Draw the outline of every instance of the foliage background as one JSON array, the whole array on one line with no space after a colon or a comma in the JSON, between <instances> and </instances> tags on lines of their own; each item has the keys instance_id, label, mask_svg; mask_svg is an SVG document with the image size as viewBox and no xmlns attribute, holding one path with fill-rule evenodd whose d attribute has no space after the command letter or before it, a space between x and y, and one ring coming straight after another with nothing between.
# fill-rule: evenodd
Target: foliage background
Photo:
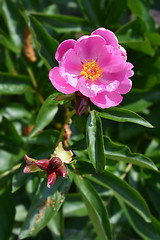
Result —
<instances>
[{"instance_id":1,"label":"foliage background","mask_svg":"<svg viewBox=\"0 0 160 240\"><path fill-rule=\"evenodd\" d=\"M160 176L157 170L160 166L159 160L160 154L160 44L160 0L53 0L0 0L0 146L0 240L12 240L20 238L54 240L91 239L136 240L160 240ZM46 188L46 181L37 174L24 174L23 156L26 154L37 159L48 158L56 146L68 113L66 109L73 110L70 101L52 101L59 94L51 84L48 78L48 71L58 64L53 57L59 42L71 38L75 39L83 34L89 34L98 27L104 27L114 31L121 45L126 48L128 55L128 61L134 64L133 88L125 97L119 108L107 109L103 112L92 105L90 115L73 115L71 126L72 135L69 141L69 147L73 150L75 162L67 168L70 172L68 179L59 179L51 190ZM153 124L154 128L149 123Z\"/></svg>"}]
</instances>

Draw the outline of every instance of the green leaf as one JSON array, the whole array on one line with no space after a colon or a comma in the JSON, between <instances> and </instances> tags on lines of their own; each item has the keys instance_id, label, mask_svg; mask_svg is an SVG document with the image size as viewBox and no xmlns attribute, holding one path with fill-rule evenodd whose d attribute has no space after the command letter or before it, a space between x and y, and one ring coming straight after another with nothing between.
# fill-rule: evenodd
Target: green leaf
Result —
<instances>
[{"instance_id":1,"label":"green leaf","mask_svg":"<svg viewBox=\"0 0 160 240\"><path fill-rule=\"evenodd\" d=\"M98 115L97 116L95 111L91 111L89 116L88 119L86 127L87 137L87 141L88 151L89 157L91 161L97 172L102 171L104 170L105 164L104 145L103 138L103 134L101 120Z\"/></svg>"},{"instance_id":2,"label":"green leaf","mask_svg":"<svg viewBox=\"0 0 160 240\"><path fill-rule=\"evenodd\" d=\"M51 219L47 225L47 226L51 232L54 238L54 240L63 240L63 238L64 232L63 234L64 228L64 223L63 212L62 207Z\"/></svg>"},{"instance_id":3,"label":"green leaf","mask_svg":"<svg viewBox=\"0 0 160 240\"><path fill-rule=\"evenodd\" d=\"M53 100L57 95L57 93L54 93L47 98L44 103L40 109L40 110L37 117L35 126L33 130L31 131L30 136L31 137L33 137L37 132L42 130L44 128L52 121L58 110L57 103L57 102Z\"/></svg>"},{"instance_id":4,"label":"green leaf","mask_svg":"<svg viewBox=\"0 0 160 240\"><path fill-rule=\"evenodd\" d=\"M20 187L22 187L27 180L31 175L32 174L27 173L29 174L25 174L23 171L23 170L26 165L26 164L24 161L14 174L13 176L12 183L12 193L16 192Z\"/></svg>"},{"instance_id":5,"label":"green leaf","mask_svg":"<svg viewBox=\"0 0 160 240\"><path fill-rule=\"evenodd\" d=\"M149 128L153 128L153 126L146 120L140 116L136 113L132 111L126 109L114 107L115 108L109 108L104 111L100 112L98 112L98 115L103 118L109 119L114 121L123 122L129 122L138 124Z\"/></svg>"},{"instance_id":6,"label":"green leaf","mask_svg":"<svg viewBox=\"0 0 160 240\"><path fill-rule=\"evenodd\" d=\"M22 46L22 42L20 33L20 29L21 31L23 27L23 23L22 18L19 13L18 10L18 6L15 5L12 1L6 0L4 0L2 6L2 16L6 25L7 26L10 37L10 38L16 47L17 46L19 49L19 53Z\"/></svg>"},{"instance_id":7,"label":"green leaf","mask_svg":"<svg viewBox=\"0 0 160 240\"><path fill-rule=\"evenodd\" d=\"M7 140L8 140L13 143L18 145L22 145L21 144L23 141L22 137L19 134L14 126L11 121L10 121L6 118L4 116L2 123L0 125L2 128L5 134L6 141Z\"/></svg>"},{"instance_id":8,"label":"green leaf","mask_svg":"<svg viewBox=\"0 0 160 240\"><path fill-rule=\"evenodd\" d=\"M41 58L45 64L48 70L50 70L52 65L53 67L55 64L54 55L56 51L58 46L58 42L48 34L48 33L43 27L41 24L35 17L31 16L28 17L26 13L25 12L21 12L22 15L31 32L32 36L36 46L36 48Z\"/></svg>"},{"instance_id":9,"label":"green leaf","mask_svg":"<svg viewBox=\"0 0 160 240\"><path fill-rule=\"evenodd\" d=\"M154 218L151 215L151 223L148 223L144 221L144 220L139 217L139 215L128 206L126 206L119 198L118 200L125 213L127 217L129 222L135 231L145 240L160 240L160 230L159 232L160 226L160 222L159 222Z\"/></svg>"},{"instance_id":10,"label":"green leaf","mask_svg":"<svg viewBox=\"0 0 160 240\"><path fill-rule=\"evenodd\" d=\"M14 45L7 35L1 30L0 31L0 44L1 44L7 48L8 49L17 54L19 54L19 48L15 45Z\"/></svg>"},{"instance_id":11,"label":"green leaf","mask_svg":"<svg viewBox=\"0 0 160 240\"><path fill-rule=\"evenodd\" d=\"M97 183L98 184L102 185L102 186L110 189L115 193L116 197L121 199L124 201L134 209L146 222L150 222L150 213L148 207L146 203L139 193L134 189L128 185L125 181L116 176L110 172L108 171L104 171L104 172L95 176L92 176L86 175L87 178Z\"/></svg>"},{"instance_id":12,"label":"green leaf","mask_svg":"<svg viewBox=\"0 0 160 240\"><path fill-rule=\"evenodd\" d=\"M54 185L49 189L46 184L46 180L43 181L33 199L27 216L22 227L21 232L19 238L22 239L26 238L30 236L35 236L40 230L44 228L51 219L58 211L63 203L66 194L70 186L71 182L70 178L66 179L62 178L58 178L58 179Z\"/></svg>"},{"instance_id":13,"label":"green leaf","mask_svg":"<svg viewBox=\"0 0 160 240\"><path fill-rule=\"evenodd\" d=\"M146 25L149 31L155 31L155 24L150 12L149 4L147 4L145 0L140 0L142 1L136 0L129 0L128 2L128 6L130 10L131 10L133 14L141 18L142 18Z\"/></svg>"},{"instance_id":14,"label":"green leaf","mask_svg":"<svg viewBox=\"0 0 160 240\"><path fill-rule=\"evenodd\" d=\"M10 192L8 188L9 187L6 187L6 182L1 182L0 195L0 223L1 221L0 228L0 232L1 240L8 240L10 236L12 229L14 221L14 217L15 213L14 203ZM2 187L2 185L5 186L5 187Z\"/></svg>"},{"instance_id":15,"label":"green leaf","mask_svg":"<svg viewBox=\"0 0 160 240\"><path fill-rule=\"evenodd\" d=\"M24 75L13 75L9 73L4 73L0 72L0 94L4 95L8 95L23 94L25 91L30 89L29 83L29 77L28 77Z\"/></svg>"},{"instance_id":16,"label":"green leaf","mask_svg":"<svg viewBox=\"0 0 160 240\"><path fill-rule=\"evenodd\" d=\"M66 199L64 203L63 210L64 216L67 217L80 217L87 216L88 214L87 210L84 203L81 199L81 195L78 193L71 193L69 194L68 194Z\"/></svg>"},{"instance_id":17,"label":"green leaf","mask_svg":"<svg viewBox=\"0 0 160 240\"><path fill-rule=\"evenodd\" d=\"M90 182L77 175L75 175L74 178L75 182L81 193L82 197L83 200L87 208L89 216L96 231L99 240L111 240L112 238L111 229L109 221L107 212L105 207L100 197L97 193L95 189L93 187Z\"/></svg>"},{"instance_id":18,"label":"green leaf","mask_svg":"<svg viewBox=\"0 0 160 240\"><path fill-rule=\"evenodd\" d=\"M124 107L126 109L136 112L141 112L145 110L147 108L151 106L157 102L160 101L160 91L156 90L156 89L151 91L151 90L134 89L135 90L132 90L131 94L128 95L127 102Z\"/></svg>"},{"instance_id":19,"label":"green leaf","mask_svg":"<svg viewBox=\"0 0 160 240\"><path fill-rule=\"evenodd\" d=\"M56 30L57 33L65 33L63 32L70 33L71 31L74 32L81 32L83 31L81 30L90 31L92 30L88 24L83 18L72 16L66 15L50 14L35 12L31 12L31 15L36 18L39 22L43 23L44 26L49 27L55 30Z\"/></svg>"},{"instance_id":20,"label":"green leaf","mask_svg":"<svg viewBox=\"0 0 160 240\"><path fill-rule=\"evenodd\" d=\"M128 22L124 25L116 32L116 36L118 37L119 43L123 45L125 47L129 47L134 50L142 52L148 55L153 56L155 52L150 43L148 39L148 30L146 24L141 18L137 17L136 19L130 22Z\"/></svg>"},{"instance_id":21,"label":"green leaf","mask_svg":"<svg viewBox=\"0 0 160 240\"><path fill-rule=\"evenodd\" d=\"M121 2L118 6L117 8L117 1L113 0L109 0L111 1L108 1L107 7L105 9L105 18L104 18L105 20L104 25L108 27L109 25L109 27L114 24L118 23L119 20L125 9L127 4L127 0L121 0Z\"/></svg>"},{"instance_id":22,"label":"green leaf","mask_svg":"<svg viewBox=\"0 0 160 240\"><path fill-rule=\"evenodd\" d=\"M100 18L102 15L101 8L100 10L100 5L98 1L90 0L78 0L79 3L81 8L82 8L82 10L86 16L90 21L91 25L92 23L93 25L98 27L100 24Z\"/></svg>"},{"instance_id":23,"label":"green leaf","mask_svg":"<svg viewBox=\"0 0 160 240\"><path fill-rule=\"evenodd\" d=\"M158 170L154 163L153 164L152 160L147 157L144 156L144 155L137 153L132 153L128 147L129 146L122 145L118 143L111 141L109 137L104 137L105 154L108 159L111 159L117 161L121 161L131 163L135 165L137 165L141 167L148 168L154 170Z\"/></svg>"},{"instance_id":24,"label":"green leaf","mask_svg":"<svg viewBox=\"0 0 160 240\"><path fill-rule=\"evenodd\" d=\"M53 146L53 144L57 142L59 136L59 132L55 130L49 129L50 130L46 130L40 133L35 135L35 136L29 138L28 141L30 144L43 145Z\"/></svg>"},{"instance_id":25,"label":"green leaf","mask_svg":"<svg viewBox=\"0 0 160 240\"><path fill-rule=\"evenodd\" d=\"M0 112L0 122L1 122L3 117L5 117L9 120L16 120L20 119L20 120L24 119L28 119L31 118L32 114L30 111L25 108L24 104L20 103L14 103L16 102L12 103L11 103L4 107L3 106L3 110L4 111Z\"/></svg>"}]
</instances>

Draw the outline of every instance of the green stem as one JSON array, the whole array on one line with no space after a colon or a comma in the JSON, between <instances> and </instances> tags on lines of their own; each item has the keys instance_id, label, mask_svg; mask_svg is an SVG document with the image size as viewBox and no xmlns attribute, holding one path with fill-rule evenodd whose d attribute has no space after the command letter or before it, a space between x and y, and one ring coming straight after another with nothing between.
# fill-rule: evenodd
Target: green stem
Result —
<instances>
[{"instance_id":1,"label":"green stem","mask_svg":"<svg viewBox=\"0 0 160 240\"><path fill-rule=\"evenodd\" d=\"M69 123L69 119L76 113L76 111L74 108L72 111L67 114L65 122L62 129L61 130L58 140L56 145L58 145L58 144L61 140L63 136L65 129L65 124L68 124Z\"/></svg>"},{"instance_id":2,"label":"green stem","mask_svg":"<svg viewBox=\"0 0 160 240\"><path fill-rule=\"evenodd\" d=\"M8 170L2 174L0 175L0 179L6 176L16 170L20 167L22 163L18 163L20 164L15 165L12 169Z\"/></svg>"},{"instance_id":3,"label":"green stem","mask_svg":"<svg viewBox=\"0 0 160 240\"><path fill-rule=\"evenodd\" d=\"M29 75L33 85L38 96L41 103L42 105L44 102L44 100L41 94L40 93L36 80L36 79L31 68L29 67L25 61L22 56L20 58L23 63L24 64Z\"/></svg>"},{"instance_id":4,"label":"green stem","mask_svg":"<svg viewBox=\"0 0 160 240\"><path fill-rule=\"evenodd\" d=\"M33 72L30 67L26 66L28 73L31 79L32 83L35 88L37 94L41 103L43 104L44 102L44 100L41 94L40 94L38 86L35 78Z\"/></svg>"}]
</instances>

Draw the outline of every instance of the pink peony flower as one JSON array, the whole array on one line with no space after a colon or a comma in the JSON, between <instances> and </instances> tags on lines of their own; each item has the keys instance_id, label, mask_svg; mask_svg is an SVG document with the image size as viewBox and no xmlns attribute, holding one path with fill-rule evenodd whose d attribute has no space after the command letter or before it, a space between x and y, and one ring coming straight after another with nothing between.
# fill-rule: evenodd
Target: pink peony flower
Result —
<instances>
[{"instance_id":1,"label":"pink peony flower","mask_svg":"<svg viewBox=\"0 0 160 240\"><path fill-rule=\"evenodd\" d=\"M103 108L107 108L112 107L117 105L121 102L123 98L120 94L125 94L130 91L132 84L131 80L129 78L134 74L132 70L133 66L131 63L127 62L127 57L125 49L119 45L116 37L113 32L104 28L99 28L93 32L90 36L86 35L81 37L76 41L72 39L66 40L62 42L59 46L55 55L56 60L59 62L59 67L55 67L49 71L49 77L52 83L57 90L65 94L69 94L73 93L77 91L81 92L86 97L90 98L91 102L99 107Z\"/></svg>"}]
</instances>

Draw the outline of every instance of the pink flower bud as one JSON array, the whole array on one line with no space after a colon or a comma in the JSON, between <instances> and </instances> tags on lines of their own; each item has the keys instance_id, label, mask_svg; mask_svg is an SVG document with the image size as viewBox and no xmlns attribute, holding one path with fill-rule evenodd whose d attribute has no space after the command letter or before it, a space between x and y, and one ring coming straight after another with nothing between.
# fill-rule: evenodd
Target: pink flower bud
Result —
<instances>
[{"instance_id":1,"label":"pink flower bud","mask_svg":"<svg viewBox=\"0 0 160 240\"><path fill-rule=\"evenodd\" d=\"M60 158L58 157L54 157L50 160L50 164L51 168L55 167L56 168L60 167L62 164L62 162Z\"/></svg>"},{"instance_id":2,"label":"pink flower bud","mask_svg":"<svg viewBox=\"0 0 160 240\"><path fill-rule=\"evenodd\" d=\"M51 170L50 169L50 160L46 159L42 159L35 162L35 164L41 169L45 171Z\"/></svg>"},{"instance_id":3,"label":"pink flower bud","mask_svg":"<svg viewBox=\"0 0 160 240\"><path fill-rule=\"evenodd\" d=\"M62 177L66 177L67 175L67 168L63 165L61 166L55 170L57 174L58 175Z\"/></svg>"},{"instance_id":4,"label":"pink flower bud","mask_svg":"<svg viewBox=\"0 0 160 240\"><path fill-rule=\"evenodd\" d=\"M57 176L55 172L51 172L47 174L47 187L50 188L50 185L54 185L55 181L56 183L57 177Z\"/></svg>"},{"instance_id":5,"label":"pink flower bud","mask_svg":"<svg viewBox=\"0 0 160 240\"><path fill-rule=\"evenodd\" d=\"M89 105L89 98L82 95L81 93L77 94L79 95L78 101L76 108L76 111L78 115L82 115L88 107ZM81 97L80 95L81 94Z\"/></svg>"}]
</instances>

